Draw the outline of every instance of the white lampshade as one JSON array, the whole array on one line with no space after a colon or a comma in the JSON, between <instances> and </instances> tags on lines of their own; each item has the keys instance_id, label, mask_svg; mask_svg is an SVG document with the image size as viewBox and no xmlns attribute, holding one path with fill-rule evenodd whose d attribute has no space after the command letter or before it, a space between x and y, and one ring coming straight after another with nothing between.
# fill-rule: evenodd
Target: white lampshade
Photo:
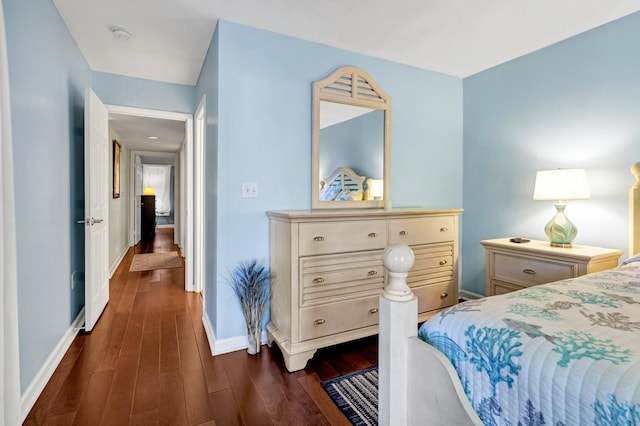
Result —
<instances>
[{"instance_id":1,"label":"white lampshade","mask_svg":"<svg viewBox=\"0 0 640 426\"><path fill-rule=\"evenodd\" d=\"M556 169L554 170L548 170L538 171L536 177L533 200L568 200L587 199L591 198L585 169Z\"/></svg>"},{"instance_id":2,"label":"white lampshade","mask_svg":"<svg viewBox=\"0 0 640 426\"><path fill-rule=\"evenodd\" d=\"M383 198L383 179L371 179L370 182L371 185L370 194L371 199L378 200Z\"/></svg>"}]
</instances>

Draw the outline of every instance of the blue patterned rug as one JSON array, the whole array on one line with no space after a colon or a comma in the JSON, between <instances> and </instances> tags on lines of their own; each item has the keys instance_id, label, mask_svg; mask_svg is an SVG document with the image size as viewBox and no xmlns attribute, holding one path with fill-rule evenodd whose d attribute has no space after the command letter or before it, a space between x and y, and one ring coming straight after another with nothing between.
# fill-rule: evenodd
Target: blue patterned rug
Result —
<instances>
[{"instance_id":1,"label":"blue patterned rug","mask_svg":"<svg viewBox=\"0 0 640 426\"><path fill-rule=\"evenodd\" d=\"M372 426L378 424L378 366L372 367L322 382L322 386L336 404L350 421L355 426L368 425Z\"/></svg>"}]
</instances>

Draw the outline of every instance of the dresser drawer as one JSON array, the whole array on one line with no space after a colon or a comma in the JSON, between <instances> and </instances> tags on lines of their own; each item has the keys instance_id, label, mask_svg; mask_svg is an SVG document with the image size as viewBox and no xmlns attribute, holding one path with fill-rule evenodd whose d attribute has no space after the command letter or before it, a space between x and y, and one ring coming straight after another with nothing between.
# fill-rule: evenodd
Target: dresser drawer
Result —
<instances>
[{"instance_id":1,"label":"dresser drawer","mask_svg":"<svg viewBox=\"0 0 640 426\"><path fill-rule=\"evenodd\" d=\"M378 318L379 296L364 298L300 309L300 340L302 341L321 337L378 324Z\"/></svg>"},{"instance_id":2,"label":"dresser drawer","mask_svg":"<svg viewBox=\"0 0 640 426\"><path fill-rule=\"evenodd\" d=\"M300 256L367 250L382 249L387 245L386 232L386 222L382 220L362 220L360 221L344 221L309 223L300 223L299 228L299 252Z\"/></svg>"},{"instance_id":3,"label":"dresser drawer","mask_svg":"<svg viewBox=\"0 0 640 426\"><path fill-rule=\"evenodd\" d=\"M413 245L447 241L453 241L456 239L455 218L451 216L443 216L439 217L411 218L389 220L389 244L403 243L409 245Z\"/></svg>"},{"instance_id":4,"label":"dresser drawer","mask_svg":"<svg viewBox=\"0 0 640 426\"><path fill-rule=\"evenodd\" d=\"M300 306L334 302L341 300L381 294L384 284L384 267L382 263L382 250L340 255L328 255L305 257L300 259L301 283Z\"/></svg>"},{"instance_id":5,"label":"dresser drawer","mask_svg":"<svg viewBox=\"0 0 640 426\"><path fill-rule=\"evenodd\" d=\"M415 261L413 266L409 273L407 280L409 287L414 287L453 279L453 272L454 268L453 261L453 254L454 248L452 243L436 244L413 247L415 257Z\"/></svg>"},{"instance_id":6,"label":"dresser drawer","mask_svg":"<svg viewBox=\"0 0 640 426\"><path fill-rule=\"evenodd\" d=\"M426 312L431 310L444 308L453 305L457 303L457 290L455 281L451 280L446 282L418 287L412 288L413 292L418 299L418 313Z\"/></svg>"},{"instance_id":7,"label":"dresser drawer","mask_svg":"<svg viewBox=\"0 0 640 426\"><path fill-rule=\"evenodd\" d=\"M578 276L577 265L573 263L541 258L531 257L525 257L507 253L492 251L491 254L492 258L490 263L493 267L489 274L491 278L525 287L542 284L555 281Z\"/></svg>"}]
</instances>

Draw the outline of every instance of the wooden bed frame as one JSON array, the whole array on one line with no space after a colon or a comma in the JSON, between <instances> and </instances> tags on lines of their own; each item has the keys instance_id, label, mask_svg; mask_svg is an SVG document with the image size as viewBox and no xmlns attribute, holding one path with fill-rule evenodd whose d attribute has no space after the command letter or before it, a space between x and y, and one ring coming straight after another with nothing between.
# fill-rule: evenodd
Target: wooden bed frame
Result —
<instances>
[{"instance_id":1,"label":"wooden bed frame","mask_svg":"<svg viewBox=\"0 0 640 426\"><path fill-rule=\"evenodd\" d=\"M416 424L451 425L482 425L483 423L473 409L465 394L456 372L449 360L438 350L418 339L416 326L417 302L406 283L407 274L413 263L413 252L406 246L390 246L384 251L383 260L389 274L389 282L380 298L379 317L379 425L412 425ZM640 161L630 168L637 181L629 191L629 256L640 253Z\"/></svg>"}]
</instances>

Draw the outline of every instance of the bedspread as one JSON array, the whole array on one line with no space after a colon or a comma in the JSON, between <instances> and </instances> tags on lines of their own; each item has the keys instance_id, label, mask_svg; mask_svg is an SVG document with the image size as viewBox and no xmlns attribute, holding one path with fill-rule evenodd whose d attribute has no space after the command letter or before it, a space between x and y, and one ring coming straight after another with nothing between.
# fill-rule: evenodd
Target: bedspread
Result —
<instances>
[{"instance_id":1,"label":"bedspread","mask_svg":"<svg viewBox=\"0 0 640 426\"><path fill-rule=\"evenodd\" d=\"M640 261L610 270L538 286L503 295L464 302L441 312L422 325L418 336L442 351L450 360L457 372L467 396L481 419L486 425L587 425L640 424Z\"/></svg>"}]
</instances>

